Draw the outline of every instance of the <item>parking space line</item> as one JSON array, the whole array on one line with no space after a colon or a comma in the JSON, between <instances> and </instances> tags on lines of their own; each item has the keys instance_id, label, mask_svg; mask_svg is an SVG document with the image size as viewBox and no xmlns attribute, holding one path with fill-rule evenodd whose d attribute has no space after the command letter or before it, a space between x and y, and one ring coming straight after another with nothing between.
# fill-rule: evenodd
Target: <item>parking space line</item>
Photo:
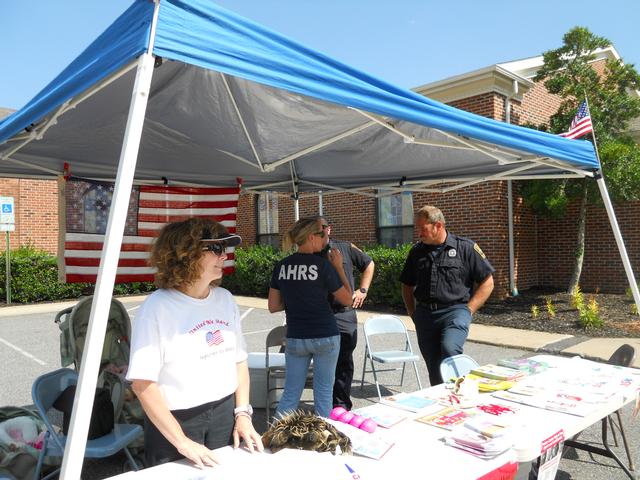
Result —
<instances>
[{"instance_id":1,"label":"parking space line","mask_svg":"<svg viewBox=\"0 0 640 480\"><path fill-rule=\"evenodd\" d=\"M265 329L256 331L244 332L242 333L246 336L247 335L261 333L269 332L273 329L271 328L267 329Z\"/></svg>"},{"instance_id":2,"label":"parking space line","mask_svg":"<svg viewBox=\"0 0 640 480\"><path fill-rule=\"evenodd\" d=\"M0 342L15 350L20 353L26 357L31 359L37 363L43 366L47 364L46 363L38 358L23 350L7 341L1 338L0 337Z\"/></svg>"},{"instance_id":3,"label":"parking space line","mask_svg":"<svg viewBox=\"0 0 640 480\"><path fill-rule=\"evenodd\" d=\"M245 320L243 319L255 309L252 307L250 308L249 308L241 315L240 320L240 321Z\"/></svg>"}]
</instances>

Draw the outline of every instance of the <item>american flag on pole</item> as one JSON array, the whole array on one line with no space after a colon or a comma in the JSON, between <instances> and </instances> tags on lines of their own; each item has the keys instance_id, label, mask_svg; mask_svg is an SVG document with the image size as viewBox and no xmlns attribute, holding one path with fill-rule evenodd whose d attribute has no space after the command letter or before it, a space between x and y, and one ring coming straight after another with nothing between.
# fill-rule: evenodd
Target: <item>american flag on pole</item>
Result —
<instances>
[{"instance_id":1,"label":"american flag on pole","mask_svg":"<svg viewBox=\"0 0 640 480\"><path fill-rule=\"evenodd\" d=\"M239 194L239 187L229 188L203 188L160 186L138 186L132 191L115 283L153 281L155 271L148 264L150 246L162 227L167 223L184 220L191 217L206 217L220 222L233 234L236 230L236 218ZM60 227L63 256L59 254L61 278L65 283L92 282L96 280L113 191L113 184L71 180L66 181L64 198L65 206ZM228 247L227 252L228 257L225 263L225 273L232 273L234 265L234 247Z\"/></svg>"},{"instance_id":2,"label":"american flag on pole","mask_svg":"<svg viewBox=\"0 0 640 480\"><path fill-rule=\"evenodd\" d=\"M586 101L583 101L579 107L576 115L571 123L570 130L564 133L559 134L559 135L569 139L579 138L593 131L592 123L588 107Z\"/></svg>"}]
</instances>

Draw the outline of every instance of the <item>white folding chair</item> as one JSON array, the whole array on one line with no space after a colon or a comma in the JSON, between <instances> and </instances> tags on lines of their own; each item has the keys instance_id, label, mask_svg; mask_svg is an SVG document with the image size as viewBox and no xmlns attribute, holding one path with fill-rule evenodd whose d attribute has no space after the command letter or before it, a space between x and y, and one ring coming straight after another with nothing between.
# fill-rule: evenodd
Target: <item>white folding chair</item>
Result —
<instances>
[{"instance_id":1,"label":"white folding chair","mask_svg":"<svg viewBox=\"0 0 640 480\"><path fill-rule=\"evenodd\" d=\"M440 373L443 381L446 382L466 375L473 369L480 365L471 357L465 354L460 354L443 359L440 365Z\"/></svg>"},{"instance_id":2,"label":"white folding chair","mask_svg":"<svg viewBox=\"0 0 640 480\"><path fill-rule=\"evenodd\" d=\"M402 386L404 378L406 363L411 362L414 368L419 388L422 389L416 362L420 360L419 356L413 353L408 333L406 327L398 317L389 315L383 315L368 319L364 325L364 332L366 345L362 371L361 388L364 384L365 372L373 372L378 395L380 400L382 399L377 373L386 371L397 370L401 367L390 369L376 370L375 365L376 362L385 364L398 363L402 363L402 373L400 385ZM403 349L390 350L376 350L372 345L372 337L380 335L385 335L388 341L390 334L401 334L404 338L404 345ZM371 365L371 370L366 370L366 366L367 358Z\"/></svg>"}]
</instances>

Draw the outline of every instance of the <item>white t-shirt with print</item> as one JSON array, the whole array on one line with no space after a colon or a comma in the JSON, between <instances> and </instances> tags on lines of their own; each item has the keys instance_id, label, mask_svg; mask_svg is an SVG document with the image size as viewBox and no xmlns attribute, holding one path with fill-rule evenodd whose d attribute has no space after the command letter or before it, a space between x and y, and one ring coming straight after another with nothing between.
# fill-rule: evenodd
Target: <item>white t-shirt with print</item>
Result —
<instances>
[{"instance_id":1,"label":"white t-shirt with print","mask_svg":"<svg viewBox=\"0 0 640 480\"><path fill-rule=\"evenodd\" d=\"M236 363L247 359L246 345L242 334L238 307L230 292L222 287L214 287L206 299L195 299L174 289L160 289L150 295L142 305L133 322L130 359L127 379L149 380L157 383L170 410L190 408L220 399L234 392L238 386Z\"/></svg>"}]
</instances>

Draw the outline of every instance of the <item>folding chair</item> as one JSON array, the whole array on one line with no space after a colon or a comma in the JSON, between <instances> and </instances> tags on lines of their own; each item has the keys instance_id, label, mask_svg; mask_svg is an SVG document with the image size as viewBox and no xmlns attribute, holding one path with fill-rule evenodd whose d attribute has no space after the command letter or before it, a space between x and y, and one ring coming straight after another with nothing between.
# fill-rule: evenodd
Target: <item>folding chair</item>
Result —
<instances>
[{"instance_id":1,"label":"folding chair","mask_svg":"<svg viewBox=\"0 0 640 480\"><path fill-rule=\"evenodd\" d=\"M628 458L629 464L629 469L634 472L635 468L633 460L629 447L625 431L620 412L620 410L618 410L601 421L606 424L602 426L605 429L607 420L610 426L614 441L614 445L618 447L617 437L615 431L618 430L621 435L624 448ZM634 347L628 344L624 344L617 349L611 356L607 362L609 364L624 367L630 367L635 359L635 351ZM617 418L617 423L613 418L614 413Z\"/></svg>"},{"instance_id":2,"label":"folding chair","mask_svg":"<svg viewBox=\"0 0 640 480\"><path fill-rule=\"evenodd\" d=\"M286 367L281 365L274 365L270 364L270 348L277 347L279 353L285 352L286 343L286 325L273 328L267 335L265 347L266 390L266 422L268 427L271 415L271 408L278 403L278 399L271 400L271 392L284 389L284 383L286 372ZM305 388L313 388L313 372L311 363L308 372L305 384Z\"/></svg>"},{"instance_id":3,"label":"folding chair","mask_svg":"<svg viewBox=\"0 0 640 480\"><path fill-rule=\"evenodd\" d=\"M54 429L47 415L53 404L59 396L68 386L77 385L78 373L68 368L64 368L42 375L36 379L32 386L32 399L37 410L48 430L45 436L43 448L41 449L36 468L35 478L39 480L43 461L46 456L63 457L66 436ZM115 424L113 431L106 435L92 440L88 440L84 456L88 458L105 458L123 449L132 468L137 471L139 468L127 446L143 434L142 426L131 424ZM58 473L59 469L43 477L47 479Z\"/></svg>"},{"instance_id":4,"label":"folding chair","mask_svg":"<svg viewBox=\"0 0 640 480\"><path fill-rule=\"evenodd\" d=\"M480 365L471 357L465 354L459 354L443 359L440 365L440 373L443 381L446 382L466 375L473 369Z\"/></svg>"},{"instance_id":5,"label":"folding chair","mask_svg":"<svg viewBox=\"0 0 640 480\"><path fill-rule=\"evenodd\" d=\"M406 327L398 317L389 315L383 315L368 319L364 325L364 332L366 345L363 363L363 367L361 383L361 388L363 388L365 375L366 371L373 373L378 394L380 401L382 398L377 373L387 371L398 370L399 367L391 369L376 370L375 366L375 362L386 364L391 363L402 363L402 372L400 386L404 385L403 384L406 362L412 362L414 368L417 381L420 389L422 389L416 362L420 360L419 356L413 353L408 333ZM372 337L379 335L389 335L391 334L399 334L405 337L404 348L395 350L375 350L372 346ZM371 370L366 370L366 364L368 358L371 365Z\"/></svg>"}]
</instances>

